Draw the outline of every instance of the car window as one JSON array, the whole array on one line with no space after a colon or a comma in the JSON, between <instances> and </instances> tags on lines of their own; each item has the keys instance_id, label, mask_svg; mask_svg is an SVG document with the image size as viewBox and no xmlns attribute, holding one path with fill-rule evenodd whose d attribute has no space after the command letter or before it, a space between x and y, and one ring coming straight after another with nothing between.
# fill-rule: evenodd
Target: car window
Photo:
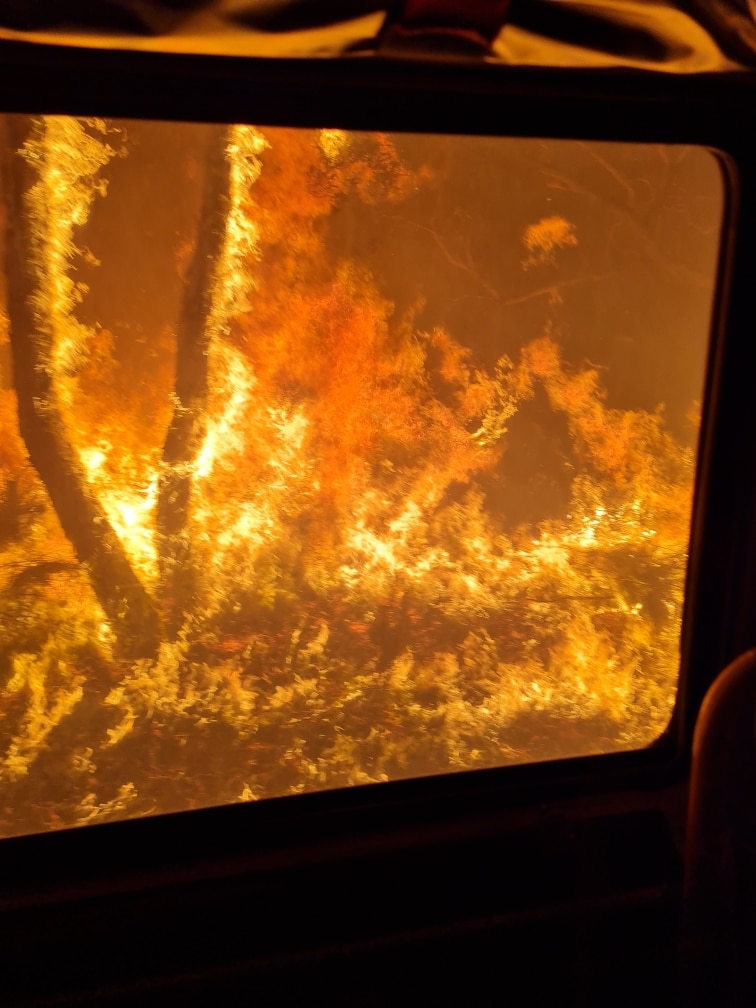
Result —
<instances>
[{"instance_id":1,"label":"car window","mask_svg":"<svg viewBox=\"0 0 756 1008\"><path fill-rule=\"evenodd\" d=\"M0 831L4 835L371 782L646 747L665 732L674 706L697 440L724 200L723 178L713 153L692 147L19 116L7 116L0 212L6 218L0 303Z\"/></svg>"}]
</instances>

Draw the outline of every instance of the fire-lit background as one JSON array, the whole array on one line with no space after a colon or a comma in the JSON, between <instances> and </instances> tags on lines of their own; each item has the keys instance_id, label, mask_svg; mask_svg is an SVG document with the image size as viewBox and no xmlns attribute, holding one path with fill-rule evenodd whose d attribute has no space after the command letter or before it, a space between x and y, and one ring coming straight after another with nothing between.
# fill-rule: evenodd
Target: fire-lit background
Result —
<instances>
[{"instance_id":1,"label":"fire-lit background","mask_svg":"<svg viewBox=\"0 0 756 1008\"><path fill-rule=\"evenodd\" d=\"M692 148L407 135L10 116L3 125L2 213L4 224L0 348L0 833L7 834L388 779L646 746L665 730L674 704L697 434L723 204L723 185L714 155Z\"/></svg>"}]
</instances>

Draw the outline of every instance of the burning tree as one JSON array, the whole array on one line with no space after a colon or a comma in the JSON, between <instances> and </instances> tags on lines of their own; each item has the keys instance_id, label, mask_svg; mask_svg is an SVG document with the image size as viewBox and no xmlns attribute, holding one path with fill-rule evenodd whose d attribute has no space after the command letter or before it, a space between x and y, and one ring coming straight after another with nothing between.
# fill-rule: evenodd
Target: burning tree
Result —
<instances>
[{"instance_id":1,"label":"burning tree","mask_svg":"<svg viewBox=\"0 0 756 1008\"><path fill-rule=\"evenodd\" d=\"M181 290L175 326L152 336L150 374L144 375L146 344L79 321L75 310L87 293L71 276L84 253L75 243L95 201L107 199L107 171L120 141L116 125L95 121L9 117L5 124L3 190L6 221L6 334L12 357L13 388L2 390L2 490L8 530L2 541L4 619L16 625L1 655L2 715L10 742L0 769L11 811L24 793L34 811L20 828L205 804L444 770L645 744L664 730L673 700L694 459L665 429L663 414L608 408L596 367L566 365L554 330L486 366L445 328L417 326L420 304L396 312L363 262L337 251L331 235L335 210L350 200L374 207L401 207L417 190L441 184L433 170L406 165L388 136L204 126L194 173L196 223L173 247ZM569 432L568 513L512 527L497 505L496 483L523 407L540 395ZM578 242L574 226L553 216L528 228L521 238L531 266Z\"/></svg>"},{"instance_id":2,"label":"burning tree","mask_svg":"<svg viewBox=\"0 0 756 1008\"><path fill-rule=\"evenodd\" d=\"M155 612L100 502L89 490L84 469L66 436L62 397L66 392L55 382L56 372L65 373L83 335L71 320L71 313L79 293L67 274L73 227L84 220L96 191L94 176L113 152L86 132L77 121L51 121L49 125L16 117L6 117L3 180L7 225L5 256L8 325L12 351L14 383L18 399L19 426L30 460L42 480L65 533L82 564L87 566L98 599L128 648L155 647L158 638Z\"/></svg>"}]
</instances>

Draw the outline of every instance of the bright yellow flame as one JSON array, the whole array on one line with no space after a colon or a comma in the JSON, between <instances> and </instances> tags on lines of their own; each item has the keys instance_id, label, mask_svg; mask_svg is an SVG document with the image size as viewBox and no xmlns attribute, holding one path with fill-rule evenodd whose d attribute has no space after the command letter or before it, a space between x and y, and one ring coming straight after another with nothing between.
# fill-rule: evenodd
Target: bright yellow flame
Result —
<instances>
[{"instance_id":1,"label":"bright yellow flame","mask_svg":"<svg viewBox=\"0 0 756 1008\"><path fill-rule=\"evenodd\" d=\"M114 149L96 135L105 136L110 130L103 120L53 116L38 120L29 139L21 150L22 156L38 170L39 180L25 196L31 222L35 230L38 252L35 262L39 283L35 297L35 305L40 326L51 329L51 357L49 365L54 375L62 379L73 373L86 350L90 330L75 319L73 311L85 289L70 278L71 263L79 251L74 240L74 229L86 222L94 196L105 194L107 183L97 174L115 155ZM68 390L63 386L60 393L65 395Z\"/></svg>"},{"instance_id":2,"label":"bright yellow flame","mask_svg":"<svg viewBox=\"0 0 756 1008\"><path fill-rule=\"evenodd\" d=\"M337 129L323 129L319 131L318 140L318 144L323 154L329 161L334 162L338 160L342 153L349 143L349 136L345 131Z\"/></svg>"},{"instance_id":3,"label":"bright yellow flame","mask_svg":"<svg viewBox=\"0 0 756 1008\"><path fill-rule=\"evenodd\" d=\"M106 489L101 492L100 498L110 521L134 564L150 583L154 583L158 575L158 559L153 522L153 517L158 495L158 475L154 474L142 493Z\"/></svg>"},{"instance_id":4,"label":"bright yellow flame","mask_svg":"<svg viewBox=\"0 0 756 1008\"><path fill-rule=\"evenodd\" d=\"M259 227L244 209L249 188L258 179L261 169L259 155L267 145L265 137L252 126L232 126L226 154L230 163L230 181L229 202L223 248L217 267L210 331L213 336L225 333L230 318L235 314L249 308L248 296L255 286L250 270L250 262L259 257Z\"/></svg>"},{"instance_id":5,"label":"bright yellow flame","mask_svg":"<svg viewBox=\"0 0 756 1008\"><path fill-rule=\"evenodd\" d=\"M240 353L221 340L213 340L209 352L211 372L214 376L213 385L215 393L212 397L221 399L220 403L211 402L209 409L218 411L209 413L205 438L193 464L195 475L202 480L210 476L215 465L224 459L241 454L244 448L245 440L243 417L255 384L255 380Z\"/></svg>"}]
</instances>

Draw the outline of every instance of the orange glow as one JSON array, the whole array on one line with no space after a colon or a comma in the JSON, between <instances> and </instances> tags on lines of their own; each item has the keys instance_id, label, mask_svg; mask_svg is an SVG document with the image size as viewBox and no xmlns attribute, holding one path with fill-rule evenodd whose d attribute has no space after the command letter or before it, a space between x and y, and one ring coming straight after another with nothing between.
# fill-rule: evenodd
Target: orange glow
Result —
<instances>
[{"instance_id":1,"label":"orange glow","mask_svg":"<svg viewBox=\"0 0 756 1008\"><path fill-rule=\"evenodd\" d=\"M0 726L9 743L0 753L0 833L180 808L480 766L644 746L666 729L674 701L695 459L662 408L646 409L641 378L634 403L608 390L611 367L588 359L560 334L563 275L591 227L550 211L511 227L513 283L529 284L542 322L519 335L505 310L532 295L507 293L482 253L489 232L443 194L454 163L447 145L376 135L234 126L202 162L199 127L184 127L181 170L165 183L190 210L159 235L147 211L133 210L153 269L168 256L170 268L133 318L128 297L111 319L96 285L125 232L102 237L109 212L125 229L124 192L138 193L139 125L52 118L30 122L21 155L36 180L19 205L6 205L36 252L25 268L33 279L36 332L30 337L49 375L47 402L34 398L15 329L22 309L9 298L0 332L0 378L0 614L10 631L0 673ZM217 250L209 271L197 262L197 221L215 212ZM91 515L64 515L51 488L57 478L92 502ZM158 638L135 641L123 629L138 610L155 614ZM57 457L40 457L30 447L37 424L54 428ZM412 236L427 288L405 276L400 257ZM135 578L130 593L99 574L103 555ZM402 233L384 262L373 249L370 227ZM178 318L191 297L207 308L200 332ZM167 448L184 415L194 417L189 435ZM151 278L134 264L133 300ZM211 192L211 162L225 190ZM469 324L458 306L475 304Z\"/></svg>"}]
</instances>

